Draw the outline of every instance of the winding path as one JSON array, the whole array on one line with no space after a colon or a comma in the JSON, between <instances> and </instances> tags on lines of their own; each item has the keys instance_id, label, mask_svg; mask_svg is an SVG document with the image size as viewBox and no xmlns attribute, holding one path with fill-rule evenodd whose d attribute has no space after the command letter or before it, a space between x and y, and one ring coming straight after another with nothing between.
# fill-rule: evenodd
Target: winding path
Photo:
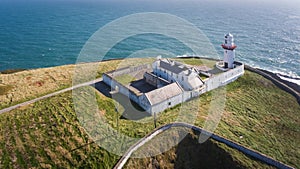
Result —
<instances>
[{"instance_id":1,"label":"winding path","mask_svg":"<svg viewBox=\"0 0 300 169\"><path fill-rule=\"evenodd\" d=\"M139 148L156 136L161 133L173 127L184 127L192 129L196 131L201 132L209 136L210 136L210 138L222 143L226 144L228 146L238 150L243 153L254 158L259 160L265 163L280 169L293 169L292 167L282 163L272 158L258 152L245 147L237 143L231 141L220 136L218 136L214 134L204 130L201 128L190 124L177 122L179 123L173 123L167 124L156 129L148 135L143 138L140 140L135 144L129 148L115 166L114 169L119 169L123 168L132 154Z\"/></svg>"},{"instance_id":2,"label":"winding path","mask_svg":"<svg viewBox=\"0 0 300 169\"><path fill-rule=\"evenodd\" d=\"M258 152L245 147L237 143L231 141L220 136L218 136L202 129L202 128L190 124L182 123L171 123L160 127L155 130L148 135L143 138L131 147L127 151L114 167L115 169L119 169L123 167L133 153L135 151L156 136L161 133L173 127L183 127L190 128L197 131L211 136L211 138L217 141L225 144L228 146L238 150L245 154L261 161L265 163L281 169L292 169L292 167L275 160L265 155ZM102 78L98 78L98 79L80 84L58 91L48 94L44 96L15 105L4 109L0 110L0 115L20 107L28 105L47 98L75 89L81 87L92 85L102 81ZM299 105L300 103L300 94L296 91L282 82L275 79L271 76L261 71L254 68L248 66L244 68L246 69L259 74L270 80L278 86L284 90L290 93L297 98Z\"/></svg>"},{"instance_id":3,"label":"winding path","mask_svg":"<svg viewBox=\"0 0 300 169\"><path fill-rule=\"evenodd\" d=\"M102 78L97 78L99 79L96 79L92 81L87 82L76 85L62 90L57 91L53 93L48 94L44 96L27 101L10 107L2 109L1 111L0 109L0 115L4 113L8 112L17 108L31 104L44 99L60 94L65 92L70 91L77 88L87 86L92 85L101 81L102 81Z\"/></svg>"}]
</instances>

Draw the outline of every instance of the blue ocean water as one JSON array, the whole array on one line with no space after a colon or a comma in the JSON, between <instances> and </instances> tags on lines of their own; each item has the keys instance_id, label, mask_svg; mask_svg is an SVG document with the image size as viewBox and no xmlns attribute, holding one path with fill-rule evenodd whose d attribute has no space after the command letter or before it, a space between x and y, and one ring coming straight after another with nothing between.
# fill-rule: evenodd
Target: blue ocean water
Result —
<instances>
[{"instance_id":1,"label":"blue ocean water","mask_svg":"<svg viewBox=\"0 0 300 169\"><path fill-rule=\"evenodd\" d=\"M224 1L209 1L199 0L181 1L169 0L161 2L157 1L127 1L123 0L105 1L76 1L72 0L50 1L14 1L8 1L2 0L0 4L0 70L20 68L29 69L75 63L79 53L85 43L93 33L106 24L123 16L140 12L160 12L169 13L183 18L192 23L203 31L217 50L221 58L224 53L220 45L223 41L224 34L230 32L234 34L237 46L236 59L249 65L295 77L300 77L300 10L294 4L275 4L270 2ZM139 35L131 38L117 45L106 57L111 58L122 57L131 53L136 50L161 47L165 50L169 50L178 55L191 54L189 50L173 40L162 36L152 35Z\"/></svg>"}]
</instances>

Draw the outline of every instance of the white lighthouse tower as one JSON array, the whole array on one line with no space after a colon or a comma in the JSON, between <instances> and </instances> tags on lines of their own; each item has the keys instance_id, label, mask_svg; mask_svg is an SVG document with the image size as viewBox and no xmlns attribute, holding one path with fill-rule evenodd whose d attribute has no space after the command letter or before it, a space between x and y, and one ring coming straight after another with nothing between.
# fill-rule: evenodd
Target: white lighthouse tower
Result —
<instances>
[{"instance_id":1,"label":"white lighthouse tower","mask_svg":"<svg viewBox=\"0 0 300 169\"><path fill-rule=\"evenodd\" d=\"M227 69L229 68L230 69L234 68L235 49L237 47L234 43L234 39L232 34L229 33L225 35L225 42L222 46L224 50L224 68Z\"/></svg>"}]
</instances>

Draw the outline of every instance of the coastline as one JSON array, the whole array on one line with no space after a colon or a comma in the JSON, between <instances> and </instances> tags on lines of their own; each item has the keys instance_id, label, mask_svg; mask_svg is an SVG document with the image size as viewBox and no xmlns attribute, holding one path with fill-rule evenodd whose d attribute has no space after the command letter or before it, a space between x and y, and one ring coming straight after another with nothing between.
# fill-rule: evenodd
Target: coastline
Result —
<instances>
[{"instance_id":1,"label":"coastline","mask_svg":"<svg viewBox=\"0 0 300 169\"><path fill-rule=\"evenodd\" d=\"M259 68L255 68L248 65L245 65L245 69L263 76L268 79L270 80L277 86L281 89L291 94L296 98L299 105L300 105L300 85L297 84L281 78L278 76L282 74L272 72L270 71ZM11 74L15 73L30 70L34 70L32 69L27 69L17 68L15 69L9 69L1 71L0 70L0 74ZM178 56L178 58L195 58L204 59L213 60L217 61L219 59L210 58L195 56ZM121 60L118 58L110 58L112 59L107 59L102 61L102 62L114 60ZM299 80L300 79L284 75L284 77L291 79ZM54 68L59 66L53 66L55 67L51 67L50 68ZM36 68L39 69L43 69L44 67L42 67L40 68ZM75 64L67 64L70 65L77 65ZM62 66L66 66L64 65L59 65ZM50 67L47 67L46 67L44 68L48 68Z\"/></svg>"},{"instance_id":2,"label":"coastline","mask_svg":"<svg viewBox=\"0 0 300 169\"><path fill-rule=\"evenodd\" d=\"M300 105L300 86L294 83L281 79L276 73L270 72L266 70L255 68L251 67L247 65L245 65L245 69L251 71L260 75L267 79L272 81L276 86L285 91L289 93L295 97L299 105Z\"/></svg>"},{"instance_id":3,"label":"coastline","mask_svg":"<svg viewBox=\"0 0 300 169\"><path fill-rule=\"evenodd\" d=\"M245 69L258 74L269 80L271 80L276 86L285 91L289 93L295 97L299 105L300 105L300 85L297 84L283 79L278 76L280 74L268 71L268 70L261 69L259 68L255 68L248 65L245 65ZM219 61L218 59L204 57L194 56L178 56L178 58L196 58L212 60ZM298 78L294 78L289 76L288 78L291 79L299 80Z\"/></svg>"},{"instance_id":4,"label":"coastline","mask_svg":"<svg viewBox=\"0 0 300 169\"><path fill-rule=\"evenodd\" d=\"M273 77L275 79L281 82L286 84L288 86L292 88L299 93L300 93L300 86L295 83L285 80L279 77L279 75L282 76L281 74L275 73L262 69L256 68L257 69L266 73ZM298 80L298 78L294 78L289 76L286 76L287 78L292 79Z\"/></svg>"},{"instance_id":5,"label":"coastline","mask_svg":"<svg viewBox=\"0 0 300 169\"><path fill-rule=\"evenodd\" d=\"M219 128L218 134L222 133L222 136L252 149L254 144L262 147L255 149L257 151L266 154L273 158L283 162L292 166L299 164L297 157L298 153L295 151L291 151L291 147L295 147L297 138L293 131L298 125L297 120L293 118L295 112L299 112L299 104L295 103L295 98L274 85L272 82L258 74L247 70L246 75L230 87L238 87L238 89L228 90L228 96L232 96L232 100L228 100L228 113L224 114L224 127ZM36 144L44 145L44 142L34 142L31 140L38 140L47 142L52 145L49 140L54 140L55 143L61 143L61 135L66 133L71 133L73 128L65 125L65 121L73 122L75 113L72 106L72 92L68 92L38 102L38 106L27 106L23 108L15 110L2 116L4 125L3 126L8 129L15 125L14 121L21 119L21 124L33 124L28 126L20 126L20 133L28 128L28 132L33 127L38 127L32 136L27 138L34 138L23 142L31 150L35 150L40 153L40 149L36 149ZM54 127L51 127L58 136L56 137L47 137L38 133L44 132L45 125L40 125L36 126L36 123L32 123L32 118L25 117L33 117L43 124L53 126L49 121L49 114L53 114L54 122L59 121L62 123L55 123ZM148 127L141 123L141 126L136 126L127 134L134 134L142 138L143 134L152 131L153 126L150 120ZM26 81L27 76L38 76L38 71L52 73L52 72L42 68L42 69L11 74L11 76L17 76L16 80L21 81ZM107 113L108 118L115 119L115 114L113 109L106 109L113 105L113 100L105 100L100 99L99 104ZM164 124L174 117L174 112L180 111L180 108L175 108L164 114L161 119L160 123ZM129 131L128 127L132 126L128 120L118 120L121 131ZM203 118L201 113L199 117L199 127L209 110L209 104L202 104ZM62 164L70 164L60 157L65 155L64 150L53 160L59 160L63 162L58 167L67 167ZM113 159L108 153L107 155L111 161L107 161L101 164L113 166L117 159ZM241 155L235 155L234 151L227 151L228 154L241 161L245 160ZM79 133L74 133L73 138L86 138L84 134ZM102 62L107 68L112 64L117 65L119 61L114 62ZM94 148L90 151L83 149L78 152L94 154ZM205 102L210 100L210 96L205 95L201 98ZM37 78L39 80L47 78L48 74L41 74L41 79ZM68 145L68 136L65 140L61 145ZM74 163L83 159L71 158ZM52 70L56 72L61 68L55 66ZM34 86L37 91L41 91L45 86L41 88ZM22 112L23 116L13 116L19 112ZM71 79L73 71L69 76L66 73L66 78ZM13 132L7 138L16 137ZM47 159L47 154L40 154L43 158ZM190 112L188 108L187 110L191 113L198 110L193 108ZM253 128L258 130L252 130L254 121L257 125ZM19 144L12 142L12 145L17 147ZM16 118L9 118L6 123L6 118L11 116ZM251 142L242 141L250 138ZM62 73L58 73L58 77L62 77ZM75 66L68 67L70 71ZM277 152L282 152L283 155L278 155ZM74 145L83 145L75 142ZM66 147L61 148L72 151ZM284 154L289 154L292 156L284 156ZM55 149L50 151L56 153ZM24 74L29 74L26 76L21 76ZM276 142L272 141L276 137ZM2 75L3 78L8 75ZM49 163L52 161L47 161L45 163ZM57 82L61 82L59 78ZM197 104L197 100L193 103ZM111 124L115 124L113 120ZM292 131L287 133L284 131ZM85 142L86 139L81 139ZM268 87L272 88L270 91ZM37 159L38 162L42 160ZM240 126L243 126L242 130Z\"/></svg>"}]
</instances>

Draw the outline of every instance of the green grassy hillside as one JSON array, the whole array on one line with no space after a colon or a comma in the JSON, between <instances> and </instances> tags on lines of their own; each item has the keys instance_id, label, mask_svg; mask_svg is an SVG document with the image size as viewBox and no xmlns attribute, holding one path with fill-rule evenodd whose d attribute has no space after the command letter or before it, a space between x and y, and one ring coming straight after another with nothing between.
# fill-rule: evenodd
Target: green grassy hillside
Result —
<instances>
[{"instance_id":1,"label":"green grassy hillside","mask_svg":"<svg viewBox=\"0 0 300 169\"><path fill-rule=\"evenodd\" d=\"M0 115L0 168L76 168L80 167L97 168L111 168L117 161L120 157L112 154L101 148L89 138L86 132L79 124L74 108L71 91L63 94L44 100L35 103ZM278 88L268 80L254 73L246 71L245 75L227 86L226 99L226 107L220 123L215 132L224 137L237 142L247 147L251 148L292 166L300 169L300 120L299 122L300 108L294 97ZM144 136L154 129L152 117L146 117L141 120L146 123L138 123L141 121L131 121L122 118L118 120L118 129L123 133L129 136L139 138ZM233 164L250 168L263 168L266 166L258 162L253 166L253 159L246 158L243 154L230 149L223 145L209 141L205 144L215 147L218 151L222 151L227 156L233 159ZM117 128L116 121L117 116L114 108L112 99L103 96L91 87L88 87L96 92L100 110L96 112L101 114L113 128ZM212 98L212 93L206 93L199 98L191 101L188 103L195 106L200 105L199 109L192 107L188 113L197 114L197 118L195 124L202 127L207 116L208 112L209 104ZM157 121L158 125L162 125L175 121L180 110L180 105L164 112L159 116ZM187 137L187 141L196 146L192 140ZM142 165L143 163L132 161L132 163ZM108 68L110 62L106 62ZM165 161L167 167L169 161ZM171 155L175 152L169 152ZM177 151L175 147L173 151Z\"/></svg>"},{"instance_id":2,"label":"green grassy hillside","mask_svg":"<svg viewBox=\"0 0 300 169\"><path fill-rule=\"evenodd\" d=\"M142 166L145 168L188 168L215 169L228 168L232 169L253 168L275 168L250 158L246 156L240 152L225 145L226 144L219 143L211 139L208 140L202 144L199 144L198 140L199 136L198 132L182 128L172 128L171 130L167 131L162 138L156 139L146 144L137 150L132 156L136 156L150 152L154 149L161 149L161 141L167 142L167 144L172 144L173 138L178 139L182 135L188 133L181 141L179 144L167 151L162 153L155 156L144 158L133 158L128 161L125 168L135 168L135 166ZM172 138L172 139L165 138L167 137Z\"/></svg>"}]
</instances>

